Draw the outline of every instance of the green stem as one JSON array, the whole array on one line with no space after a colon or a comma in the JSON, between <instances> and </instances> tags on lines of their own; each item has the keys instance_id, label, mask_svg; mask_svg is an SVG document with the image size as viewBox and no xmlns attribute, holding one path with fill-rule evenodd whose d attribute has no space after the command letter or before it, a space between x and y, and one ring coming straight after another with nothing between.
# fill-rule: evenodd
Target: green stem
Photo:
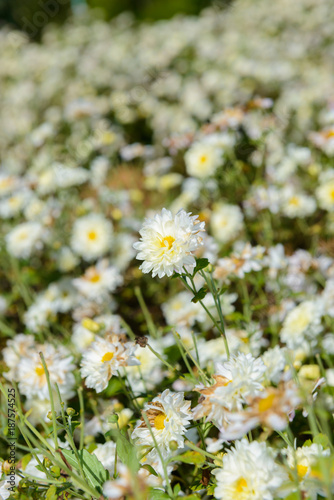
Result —
<instances>
[{"instance_id":1,"label":"green stem","mask_svg":"<svg viewBox=\"0 0 334 500\"><path fill-rule=\"evenodd\" d=\"M53 426L54 436L55 449L58 449L57 427L57 425L55 409L52 390L49 372L46 364L44 356L42 352L39 353L43 367L47 381L48 389L50 397L50 399L52 415Z\"/></svg>"},{"instance_id":2,"label":"green stem","mask_svg":"<svg viewBox=\"0 0 334 500\"><path fill-rule=\"evenodd\" d=\"M149 332L152 337L157 338L157 334L155 326L151 315L147 307L143 298L142 293L139 287L137 286L134 291L141 308L144 315L147 326Z\"/></svg>"}]
</instances>

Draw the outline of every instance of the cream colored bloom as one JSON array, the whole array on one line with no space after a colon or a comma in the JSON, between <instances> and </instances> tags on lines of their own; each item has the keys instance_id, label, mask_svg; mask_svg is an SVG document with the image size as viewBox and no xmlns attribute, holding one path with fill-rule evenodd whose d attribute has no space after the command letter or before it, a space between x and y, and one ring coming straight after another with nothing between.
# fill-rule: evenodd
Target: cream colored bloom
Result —
<instances>
[{"instance_id":1,"label":"cream colored bloom","mask_svg":"<svg viewBox=\"0 0 334 500\"><path fill-rule=\"evenodd\" d=\"M135 249L139 251L136 259L144 261L140 268L144 273L152 272L152 277L172 276L174 272L183 273L184 267L188 270L192 270L196 264L195 258L193 254L202 243L202 237L198 234L204 230L204 222L198 222L198 216L193 216L183 210L179 211L174 217L170 211L163 208L161 214L155 214L154 219L146 219L140 232L141 240L133 245Z\"/></svg>"},{"instance_id":2,"label":"cream colored bloom","mask_svg":"<svg viewBox=\"0 0 334 500\"><path fill-rule=\"evenodd\" d=\"M235 447L228 451L223 457L223 466L212 471L216 477L217 483L214 493L216 499L231 500L272 500L277 497L278 490L283 483L287 478L283 468L276 464L274 459L275 455L273 450L267 446L264 442L260 443L256 441L250 443L245 439L236 442Z\"/></svg>"},{"instance_id":3,"label":"cream colored bloom","mask_svg":"<svg viewBox=\"0 0 334 500\"><path fill-rule=\"evenodd\" d=\"M106 388L111 377L117 374L120 367L130 365L137 365L141 363L134 357L135 345L131 342L122 342L122 337L118 335L111 335L106 338L99 338L91 344L83 355L81 366L81 377L86 378L85 383L87 387L94 388L97 392L101 392Z\"/></svg>"},{"instance_id":4,"label":"cream colored bloom","mask_svg":"<svg viewBox=\"0 0 334 500\"><path fill-rule=\"evenodd\" d=\"M28 258L36 250L40 250L43 245L42 241L44 234L43 226L37 222L25 222L14 227L5 237L8 251L9 253L18 258Z\"/></svg>"},{"instance_id":5,"label":"cream colored bloom","mask_svg":"<svg viewBox=\"0 0 334 500\"><path fill-rule=\"evenodd\" d=\"M218 167L223 164L222 155L222 149L214 145L201 142L197 142L192 145L185 155L185 160L187 173L192 176L200 178L204 178L213 175Z\"/></svg>"},{"instance_id":6,"label":"cream colored bloom","mask_svg":"<svg viewBox=\"0 0 334 500\"><path fill-rule=\"evenodd\" d=\"M229 242L236 238L238 234L243 228L243 215L241 209L236 205L227 204L219 203L214 206L213 211L211 218L211 228L213 235L217 241L224 244Z\"/></svg>"},{"instance_id":7,"label":"cream colored bloom","mask_svg":"<svg viewBox=\"0 0 334 500\"><path fill-rule=\"evenodd\" d=\"M169 445L171 441L176 441L180 449L184 446L184 435L192 417L190 407L190 401L185 401L183 392L174 393L166 389L163 393L154 398L151 403L145 403L144 411L152 430L150 431L143 417L138 423L132 434L132 438L136 440L136 445L141 446L154 446L154 442L151 433L152 431L161 452L166 458L170 453Z\"/></svg>"},{"instance_id":8,"label":"cream colored bloom","mask_svg":"<svg viewBox=\"0 0 334 500\"><path fill-rule=\"evenodd\" d=\"M313 339L320 333L322 328L320 323L321 315L321 311L320 311L317 303L313 301L305 301L290 311L284 320L283 327L280 333L281 341L286 343L289 348L294 349L301 346L306 339Z\"/></svg>"},{"instance_id":9,"label":"cream colored bloom","mask_svg":"<svg viewBox=\"0 0 334 500\"><path fill-rule=\"evenodd\" d=\"M88 261L94 260L105 254L110 249L113 230L112 223L102 215L93 213L86 216L79 218L74 224L71 239L71 247L76 253Z\"/></svg>"}]
</instances>

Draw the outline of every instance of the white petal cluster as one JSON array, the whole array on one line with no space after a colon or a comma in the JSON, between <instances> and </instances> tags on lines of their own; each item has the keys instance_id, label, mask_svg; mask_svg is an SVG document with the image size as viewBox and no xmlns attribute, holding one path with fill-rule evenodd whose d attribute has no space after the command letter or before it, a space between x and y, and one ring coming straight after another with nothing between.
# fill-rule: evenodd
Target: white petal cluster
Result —
<instances>
[{"instance_id":1,"label":"white petal cluster","mask_svg":"<svg viewBox=\"0 0 334 500\"><path fill-rule=\"evenodd\" d=\"M81 375L85 380L86 387L93 388L98 392L102 392L106 388L111 377L117 374L120 368L129 365L137 365L141 363L134 357L135 349L135 345L131 342L122 342L118 335L113 335L106 338L99 338L89 346L87 350L84 352L81 364Z\"/></svg>"},{"instance_id":2,"label":"white petal cluster","mask_svg":"<svg viewBox=\"0 0 334 500\"><path fill-rule=\"evenodd\" d=\"M25 222L20 224L19 224L10 231L6 236L7 249L9 253L18 258L28 258L32 255L34 251L42 249L43 244L43 239L45 236L45 230L42 225L37 222Z\"/></svg>"},{"instance_id":3,"label":"white petal cluster","mask_svg":"<svg viewBox=\"0 0 334 500\"><path fill-rule=\"evenodd\" d=\"M280 335L281 341L285 343L289 348L294 349L302 346L307 341L311 341L318 336L322 329L321 323L321 305L314 301L304 301L289 312L284 321Z\"/></svg>"},{"instance_id":4,"label":"white petal cluster","mask_svg":"<svg viewBox=\"0 0 334 500\"><path fill-rule=\"evenodd\" d=\"M112 223L102 215L92 213L76 220L74 224L71 239L71 246L74 251L85 260L90 261L94 260L104 255L110 249L113 231Z\"/></svg>"},{"instance_id":5,"label":"white petal cluster","mask_svg":"<svg viewBox=\"0 0 334 500\"><path fill-rule=\"evenodd\" d=\"M204 178L213 175L218 167L223 164L222 155L222 150L215 145L202 142L197 142L192 145L185 155L185 160L187 172L189 175L200 178Z\"/></svg>"},{"instance_id":6,"label":"white petal cluster","mask_svg":"<svg viewBox=\"0 0 334 500\"><path fill-rule=\"evenodd\" d=\"M272 500L277 497L280 488L287 477L283 469L274 460L275 455L273 450L267 446L264 442L260 443L256 441L250 443L245 439L236 442L235 446L223 456L223 466L213 471L217 481L217 485L214 493L216 499L231 500Z\"/></svg>"},{"instance_id":7,"label":"white petal cluster","mask_svg":"<svg viewBox=\"0 0 334 500\"><path fill-rule=\"evenodd\" d=\"M132 434L132 438L136 440L136 445L143 446L154 446L154 442L151 433L152 431L160 450L167 457L170 453L169 445L171 441L176 441L180 449L184 446L184 435L192 417L190 406L190 401L185 401L183 392L178 393L174 393L167 389L158 396L153 399L151 403L145 403L144 410L151 426L151 432L143 420L138 422Z\"/></svg>"},{"instance_id":8,"label":"white petal cluster","mask_svg":"<svg viewBox=\"0 0 334 500\"><path fill-rule=\"evenodd\" d=\"M197 216L191 216L191 213L187 213L183 210L179 211L174 217L168 209L162 209L161 214L156 214L153 219L146 219L140 232L141 240L133 245L138 252L136 259L145 261L139 266L143 273L148 273L152 271L152 276L161 278L166 275L171 277L174 272L183 273L185 268L189 270L193 269L196 264L194 253L202 244L202 239L199 232L204 231L204 222L200 222Z\"/></svg>"},{"instance_id":9,"label":"white petal cluster","mask_svg":"<svg viewBox=\"0 0 334 500\"><path fill-rule=\"evenodd\" d=\"M73 371L75 367L73 363L73 358L67 350L67 349L61 346L56 349L53 345L49 344L38 345L38 346L30 344L26 349L24 354L20 356L15 375L18 382L20 393L31 399L49 400L50 398L46 375L38 352L42 351L43 353L50 377L51 386L54 388L53 384L57 383L61 394L65 401L73 397L75 381Z\"/></svg>"}]
</instances>

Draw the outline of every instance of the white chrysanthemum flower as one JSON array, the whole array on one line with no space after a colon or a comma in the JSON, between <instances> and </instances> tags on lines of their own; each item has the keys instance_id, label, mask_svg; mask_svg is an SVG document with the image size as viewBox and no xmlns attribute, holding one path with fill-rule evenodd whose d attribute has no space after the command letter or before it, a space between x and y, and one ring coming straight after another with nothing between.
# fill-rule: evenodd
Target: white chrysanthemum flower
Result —
<instances>
[{"instance_id":1,"label":"white chrysanthemum flower","mask_svg":"<svg viewBox=\"0 0 334 500\"><path fill-rule=\"evenodd\" d=\"M196 264L195 258L193 254L202 243L202 239L199 234L204 228L204 222L198 222L198 216L193 216L183 210L179 211L174 217L168 209L162 209L161 214L156 214L154 219L146 219L140 232L141 240L133 245L135 249L139 251L136 258L144 261L139 268L145 273L152 272L152 277L172 276L174 272L183 273L184 267L188 270L192 270Z\"/></svg>"},{"instance_id":2,"label":"white chrysanthemum flower","mask_svg":"<svg viewBox=\"0 0 334 500\"><path fill-rule=\"evenodd\" d=\"M31 199L32 195L31 190L22 188L20 191L17 191L10 196L0 201L0 217L5 219L9 218L14 217L20 213L27 204L30 199Z\"/></svg>"},{"instance_id":3,"label":"white chrysanthemum flower","mask_svg":"<svg viewBox=\"0 0 334 500\"><path fill-rule=\"evenodd\" d=\"M166 457L170 454L169 445L171 441L176 441L179 449L184 447L184 435L192 417L189 401L184 401L184 392L174 393L167 388L163 393L154 398L151 403L145 403L144 411L151 426L151 430L154 434L157 443L162 454ZM154 446L154 442L150 430L147 426L143 418L138 423L132 434L132 438L137 440L136 446Z\"/></svg>"},{"instance_id":4,"label":"white chrysanthemum flower","mask_svg":"<svg viewBox=\"0 0 334 500\"><path fill-rule=\"evenodd\" d=\"M316 195L318 200L319 206L323 209L331 212L334 211L334 178L333 178L322 184L316 189Z\"/></svg>"},{"instance_id":5,"label":"white chrysanthemum flower","mask_svg":"<svg viewBox=\"0 0 334 500\"><path fill-rule=\"evenodd\" d=\"M325 496L321 482L315 481L312 475L312 468L321 457L330 456L330 448L324 449L322 445L314 443L309 446L298 447L296 450L290 447L282 451L287 455L287 462L290 468L297 473L299 482L299 489L304 493L303 496L310 499L315 500L319 499L318 495ZM294 483L292 483L290 488L296 491L297 489Z\"/></svg>"},{"instance_id":6,"label":"white chrysanthemum flower","mask_svg":"<svg viewBox=\"0 0 334 500\"><path fill-rule=\"evenodd\" d=\"M231 357L231 359L223 364L217 364L217 375L224 377L229 381L226 385L217 389L216 394L217 398L227 399L226 403L232 407L236 407L241 408L241 404L247 396L256 396L262 391L263 387L262 383L263 381L266 368L261 358L255 358L249 353L247 354L239 353Z\"/></svg>"},{"instance_id":7,"label":"white chrysanthemum flower","mask_svg":"<svg viewBox=\"0 0 334 500\"><path fill-rule=\"evenodd\" d=\"M200 178L204 178L213 175L218 167L222 165L223 161L222 156L222 149L215 145L201 142L193 144L189 150L185 153L185 161L187 173L192 176Z\"/></svg>"},{"instance_id":8,"label":"white chrysanthemum flower","mask_svg":"<svg viewBox=\"0 0 334 500\"><path fill-rule=\"evenodd\" d=\"M303 193L298 191L290 186L288 186L281 191L281 208L283 215L284 215L290 218L301 217L306 217L312 214L316 209L316 203L314 198Z\"/></svg>"},{"instance_id":9,"label":"white chrysanthemum flower","mask_svg":"<svg viewBox=\"0 0 334 500\"><path fill-rule=\"evenodd\" d=\"M239 354L231 356L230 360L222 364L217 364L217 373L213 376L216 382L213 386L207 387L200 387L195 390L201 393L204 397L194 410L194 419L205 417L219 427L223 426L229 412L242 409L247 397L255 397L260 395L264 388L262 384L266 368L261 358L255 358L250 354L237 353Z\"/></svg>"},{"instance_id":10,"label":"white chrysanthemum flower","mask_svg":"<svg viewBox=\"0 0 334 500\"><path fill-rule=\"evenodd\" d=\"M297 469L298 476L302 479L309 475L312 466L320 456L330 456L330 449L328 448L324 450L321 444L314 443L308 446L299 447L295 450L290 447L285 450L287 455L287 462L291 469Z\"/></svg>"},{"instance_id":11,"label":"white chrysanthemum flower","mask_svg":"<svg viewBox=\"0 0 334 500\"><path fill-rule=\"evenodd\" d=\"M37 222L25 222L14 227L5 237L8 251L9 253L18 258L26 258L30 257L34 250L38 250L42 248L43 244L42 242L44 234L43 226Z\"/></svg>"},{"instance_id":12,"label":"white chrysanthemum flower","mask_svg":"<svg viewBox=\"0 0 334 500\"><path fill-rule=\"evenodd\" d=\"M98 258L105 254L110 248L113 231L112 223L100 214L93 213L80 218L74 223L71 240L71 247L75 252L86 260L90 261Z\"/></svg>"},{"instance_id":13,"label":"white chrysanthemum flower","mask_svg":"<svg viewBox=\"0 0 334 500\"><path fill-rule=\"evenodd\" d=\"M235 447L228 451L223 457L223 466L213 471L216 477L217 483L214 493L217 499L232 500L272 500L277 497L278 490L287 478L286 474L282 467L275 463L274 457L275 457L274 451L265 444L254 441L250 443L245 439L236 442Z\"/></svg>"},{"instance_id":14,"label":"white chrysanthemum flower","mask_svg":"<svg viewBox=\"0 0 334 500\"><path fill-rule=\"evenodd\" d=\"M280 335L281 341L285 343L291 350L301 346L306 339L315 339L322 329L320 322L321 320L321 311L320 304L310 301L305 301L297 306L288 313L284 321Z\"/></svg>"},{"instance_id":15,"label":"white chrysanthemum flower","mask_svg":"<svg viewBox=\"0 0 334 500\"><path fill-rule=\"evenodd\" d=\"M225 204L219 203L214 206L213 211L211 218L211 228L213 235L218 242L223 243L227 243L231 241L236 238L238 234L243 228L243 214L239 206L235 205Z\"/></svg>"},{"instance_id":16,"label":"white chrysanthemum flower","mask_svg":"<svg viewBox=\"0 0 334 500\"><path fill-rule=\"evenodd\" d=\"M44 356L47 367L49 372L51 385L57 383L62 397L66 400L71 398L74 394L73 389L75 382L73 371L76 367L73 363L73 358L63 346L56 349L52 344L46 344L38 346L38 350L29 350L26 355L20 359L17 369L18 384L21 393L29 398L37 397L42 400L49 399L49 392L45 372L38 351L42 351Z\"/></svg>"},{"instance_id":17,"label":"white chrysanthemum flower","mask_svg":"<svg viewBox=\"0 0 334 500\"><path fill-rule=\"evenodd\" d=\"M141 363L134 357L135 349L135 345L131 342L123 343L118 335L107 336L107 339L99 338L93 342L84 354L81 364L81 376L86 379L85 383L87 387L94 388L97 392L101 392L106 388L111 377L116 374L121 366L136 365Z\"/></svg>"},{"instance_id":18,"label":"white chrysanthemum flower","mask_svg":"<svg viewBox=\"0 0 334 500\"><path fill-rule=\"evenodd\" d=\"M93 299L101 302L107 293L115 291L117 287L123 283L123 279L116 268L114 266L110 266L107 260L103 259L94 266L88 268L83 276L73 280L73 284L81 294L90 299Z\"/></svg>"}]
</instances>

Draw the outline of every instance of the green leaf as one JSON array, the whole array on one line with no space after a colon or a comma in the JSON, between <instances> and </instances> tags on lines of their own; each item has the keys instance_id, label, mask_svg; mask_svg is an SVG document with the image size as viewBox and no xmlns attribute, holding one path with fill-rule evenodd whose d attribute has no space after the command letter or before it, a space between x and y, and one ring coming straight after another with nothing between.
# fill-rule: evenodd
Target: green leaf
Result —
<instances>
[{"instance_id":1,"label":"green leaf","mask_svg":"<svg viewBox=\"0 0 334 500\"><path fill-rule=\"evenodd\" d=\"M88 482L101 493L103 484L109 479L109 473L94 454L90 454L87 450L78 450L78 454L81 466ZM67 450L63 449L62 452L69 464L77 470L80 470L78 462L75 453L71 450Z\"/></svg>"},{"instance_id":2,"label":"green leaf","mask_svg":"<svg viewBox=\"0 0 334 500\"><path fill-rule=\"evenodd\" d=\"M177 483L174 488L174 495L176 495L181 491L181 487L179 483Z\"/></svg>"},{"instance_id":3,"label":"green leaf","mask_svg":"<svg viewBox=\"0 0 334 500\"><path fill-rule=\"evenodd\" d=\"M205 457L199 452L190 450L182 454L177 456L175 459L184 463L199 465L203 465L205 461Z\"/></svg>"},{"instance_id":4,"label":"green leaf","mask_svg":"<svg viewBox=\"0 0 334 500\"><path fill-rule=\"evenodd\" d=\"M117 377L112 377L109 382L107 387L104 391L104 395L107 397L111 397L118 393L122 392L123 387L121 382L120 381Z\"/></svg>"},{"instance_id":5,"label":"green leaf","mask_svg":"<svg viewBox=\"0 0 334 500\"><path fill-rule=\"evenodd\" d=\"M149 495L149 500L170 500L170 498L163 490L155 489L153 491L152 489Z\"/></svg>"},{"instance_id":6,"label":"green leaf","mask_svg":"<svg viewBox=\"0 0 334 500\"><path fill-rule=\"evenodd\" d=\"M194 303L196 303L201 300L206 296L207 291L206 287L202 287L201 289L197 291L197 292L194 296L191 301Z\"/></svg>"},{"instance_id":7,"label":"green leaf","mask_svg":"<svg viewBox=\"0 0 334 500\"><path fill-rule=\"evenodd\" d=\"M300 500L300 494L297 490L296 492L293 492L289 494L289 495L285 497L285 500Z\"/></svg>"},{"instance_id":8,"label":"green leaf","mask_svg":"<svg viewBox=\"0 0 334 500\"><path fill-rule=\"evenodd\" d=\"M135 473L139 470L140 466L139 460L138 460L136 448L129 441L118 429L110 429L106 434L106 436L112 436L116 443L116 448L117 454L122 462L134 473Z\"/></svg>"},{"instance_id":9,"label":"green leaf","mask_svg":"<svg viewBox=\"0 0 334 500\"><path fill-rule=\"evenodd\" d=\"M140 467L146 469L149 473L154 475L154 476L158 477L158 475L156 471L155 471L151 465L147 464L143 465Z\"/></svg>"},{"instance_id":10,"label":"green leaf","mask_svg":"<svg viewBox=\"0 0 334 500\"><path fill-rule=\"evenodd\" d=\"M314 437L313 442L319 445L323 445L322 446L324 449L328 447L330 443L329 442L329 438L325 435L321 433L320 433Z\"/></svg>"},{"instance_id":11,"label":"green leaf","mask_svg":"<svg viewBox=\"0 0 334 500\"><path fill-rule=\"evenodd\" d=\"M206 258L197 258L196 261L196 265L193 272L193 276L199 271L206 268L209 264L209 260Z\"/></svg>"},{"instance_id":12,"label":"green leaf","mask_svg":"<svg viewBox=\"0 0 334 500\"><path fill-rule=\"evenodd\" d=\"M21 459L22 466L22 470L25 470L26 467L32 458L32 456L30 453L26 455Z\"/></svg>"},{"instance_id":13,"label":"green leaf","mask_svg":"<svg viewBox=\"0 0 334 500\"><path fill-rule=\"evenodd\" d=\"M183 495L182 500L200 500L201 497L199 495L195 494L189 494L191 495L184 496Z\"/></svg>"},{"instance_id":14,"label":"green leaf","mask_svg":"<svg viewBox=\"0 0 334 500\"><path fill-rule=\"evenodd\" d=\"M57 487L55 485L51 485L48 489L46 493L46 500L57 500Z\"/></svg>"}]
</instances>

